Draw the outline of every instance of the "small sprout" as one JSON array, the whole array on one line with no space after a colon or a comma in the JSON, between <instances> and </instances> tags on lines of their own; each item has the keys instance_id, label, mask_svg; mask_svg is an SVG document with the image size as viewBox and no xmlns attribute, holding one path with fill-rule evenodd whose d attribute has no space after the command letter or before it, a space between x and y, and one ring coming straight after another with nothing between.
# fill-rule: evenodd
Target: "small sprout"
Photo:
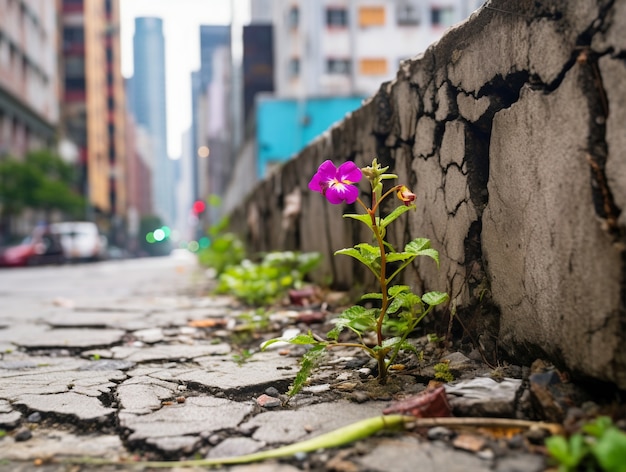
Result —
<instances>
[{"instance_id":1,"label":"small sprout","mask_svg":"<svg viewBox=\"0 0 626 472\"><path fill-rule=\"evenodd\" d=\"M435 379L440 380L444 382L450 382L454 381L454 377L450 370L449 365L449 361L444 361L434 365Z\"/></svg>"}]
</instances>

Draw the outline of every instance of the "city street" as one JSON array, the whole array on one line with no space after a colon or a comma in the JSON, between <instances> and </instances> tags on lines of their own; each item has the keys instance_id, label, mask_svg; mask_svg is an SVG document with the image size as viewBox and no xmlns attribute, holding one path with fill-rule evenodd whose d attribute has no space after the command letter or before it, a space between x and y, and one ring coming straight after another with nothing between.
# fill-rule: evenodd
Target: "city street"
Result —
<instances>
[{"instance_id":1,"label":"city street","mask_svg":"<svg viewBox=\"0 0 626 472\"><path fill-rule=\"evenodd\" d=\"M77 304L81 305L102 303L104 307L108 301L142 295L169 295L188 286L191 272L196 269L194 257L184 252L177 252L169 257L148 258L104 261L95 263L67 264L59 266L46 266L19 268L0 269L0 324L14 318L22 320L42 318L42 312L47 312L60 305Z\"/></svg>"},{"instance_id":2,"label":"city street","mask_svg":"<svg viewBox=\"0 0 626 472\"><path fill-rule=\"evenodd\" d=\"M284 393L295 377L302 351L278 346L260 353L255 335L276 335L263 331L250 333L255 352L244 358L233 334L244 310L229 297L210 296L206 277L189 253L179 252L167 257L0 270L0 472L127 470L128 461L206 459L237 457L304 441L366 419L379 417L392 401L420 388L414 381L399 392L371 390L367 370L353 368L364 364L349 350L338 350L311 378L311 384L288 402ZM485 442L479 447L450 445L453 432L445 427L430 428L427 437L410 432L364 439L341 449L334 448L288 455L283 461L227 467L219 470L295 472L299 470L412 471L418 463L426 470L536 472L545 467L543 454ZM511 414L521 381L517 379L504 379L498 384L486 378L488 393L479 409L499 408L493 414ZM279 310L272 316L283 328L294 328L293 311ZM463 382L454 386L456 399L463 399ZM476 384L469 385L472 405L476 405Z\"/></svg>"}]
</instances>

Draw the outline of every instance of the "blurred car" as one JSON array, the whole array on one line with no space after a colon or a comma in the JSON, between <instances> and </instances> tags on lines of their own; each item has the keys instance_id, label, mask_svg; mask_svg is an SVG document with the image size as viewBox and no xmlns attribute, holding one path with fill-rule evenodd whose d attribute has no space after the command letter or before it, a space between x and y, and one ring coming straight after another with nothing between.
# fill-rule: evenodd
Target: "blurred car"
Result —
<instances>
[{"instance_id":1,"label":"blurred car","mask_svg":"<svg viewBox=\"0 0 626 472\"><path fill-rule=\"evenodd\" d=\"M65 256L59 235L45 231L35 231L32 235L27 237L18 245L6 248L0 255L0 266L9 267L31 266L45 264L62 264L65 260Z\"/></svg>"},{"instance_id":2,"label":"blurred car","mask_svg":"<svg viewBox=\"0 0 626 472\"><path fill-rule=\"evenodd\" d=\"M73 222L64 222L51 224L50 227L51 232L59 234L66 261L94 261L106 258L108 241L106 237L100 234L95 223L83 221L77 221Z\"/></svg>"}]
</instances>

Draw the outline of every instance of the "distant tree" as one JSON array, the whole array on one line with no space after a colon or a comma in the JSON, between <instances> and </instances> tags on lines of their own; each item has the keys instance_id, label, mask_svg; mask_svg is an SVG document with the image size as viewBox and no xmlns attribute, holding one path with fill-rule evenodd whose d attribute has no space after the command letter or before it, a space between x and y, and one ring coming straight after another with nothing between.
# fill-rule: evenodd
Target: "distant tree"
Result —
<instances>
[{"instance_id":1,"label":"distant tree","mask_svg":"<svg viewBox=\"0 0 626 472\"><path fill-rule=\"evenodd\" d=\"M10 233L9 223L12 217L18 216L27 208L38 210L43 210L48 214L53 210L58 210L72 217L77 217L82 214L85 204L84 198L74 189L76 182L76 170L73 165L67 163L59 156L49 151L44 150L28 153L23 161L10 157L0 161L0 220L6 233Z\"/></svg>"}]
</instances>

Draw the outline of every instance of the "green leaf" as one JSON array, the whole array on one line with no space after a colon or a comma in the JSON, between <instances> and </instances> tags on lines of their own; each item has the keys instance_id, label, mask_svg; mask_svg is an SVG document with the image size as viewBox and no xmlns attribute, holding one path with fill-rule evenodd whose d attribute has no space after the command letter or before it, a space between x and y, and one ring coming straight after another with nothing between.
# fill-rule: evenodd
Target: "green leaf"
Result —
<instances>
[{"instance_id":1,"label":"green leaf","mask_svg":"<svg viewBox=\"0 0 626 472\"><path fill-rule=\"evenodd\" d=\"M383 228L387 227L390 223L397 219L400 216L408 211L416 208L415 205L410 205L408 206L402 205L397 207L388 215L381 221L380 226Z\"/></svg>"},{"instance_id":2,"label":"green leaf","mask_svg":"<svg viewBox=\"0 0 626 472\"><path fill-rule=\"evenodd\" d=\"M383 297L381 293L368 293L361 296L361 300L370 299L382 299Z\"/></svg>"},{"instance_id":3,"label":"green leaf","mask_svg":"<svg viewBox=\"0 0 626 472\"><path fill-rule=\"evenodd\" d=\"M358 249L362 254L371 254L377 256L375 257L380 257L380 248L369 244L367 243L360 243L354 246L354 247Z\"/></svg>"},{"instance_id":4,"label":"green leaf","mask_svg":"<svg viewBox=\"0 0 626 472\"><path fill-rule=\"evenodd\" d=\"M416 255L405 252L402 252L398 253L391 253L387 254L386 258L387 262L391 262L402 261L416 257Z\"/></svg>"},{"instance_id":5,"label":"green leaf","mask_svg":"<svg viewBox=\"0 0 626 472\"><path fill-rule=\"evenodd\" d=\"M320 362L322 358L326 353L325 345L320 344L313 347L305 353L300 364L300 369L295 378L293 383L290 387L290 390L286 393L290 397L298 393L302 389L311 372Z\"/></svg>"},{"instance_id":6,"label":"green leaf","mask_svg":"<svg viewBox=\"0 0 626 472\"><path fill-rule=\"evenodd\" d=\"M405 251L417 255L420 251L431 248L431 243L429 239L425 238L417 238L412 241L406 244Z\"/></svg>"},{"instance_id":7,"label":"green leaf","mask_svg":"<svg viewBox=\"0 0 626 472\"><path fill-rule=\"evenodd\" d=\"M558 435L547 438L545 442L547 450L552 457L568 471L574 471L584 456L584 440L583 436L579 434L576 434L571 437L569 442L565 437Z\"/></svg>"},{"instance_id":8,"label":"green leaf","mask_svg":"<svg viewBox=\"0 0 626 472\"><path fill-rule=\"evenodd\" d=\"M423 294L421 298L423 302L431 306L435 306L444 303L449 299L448 293L442 292L433 291Z\"/></svg>"},{"instance_id":9,"label":"green leaf","mask_svg":"<svg viewBox=\"0 0 626 472\"><path fill-rule=\"evenodd\" d=\"M327 334L328 339L336 339L335 332L338 335L344 328L348 328L360 335L367 331L373 330L376 325L376 315L381 311L377 308L367 309L358 305L349 308L343 312L334 320L336 327Z\"/></svg>"},{"instance_id":10,"label":"green leaf","mask_svg":"<svg viewBox=\"0 0 626 472\"><path fill-rule=\"evenodd\" d=\"M591 435L597 438L601 437L607 431L611 428L614 427L611 418L607 416L599 416L593 421L586 424L582 426L582 430L586 433Z\"/></svg>"},{"instance_id":11,"label":"green leaf","mask_svg":"<svg viewBox=\"0 0 626 472\"><path fill-rule=\"evenodd\" d=\"M593 454L599 463L605 471L614 472L622 472L626 471L626 434L613 426L605 432L591 448Z\"/></svg>"},{"instance_id":12,"label":"green leaf","mask_svg":"<svg viewBox=\"0 0 626 472\"><path fill-rule=\"evenodd\" d=\"M387 313L390 314L394 313L400 309L403 305L403 300L400 298L393 298L387 309Z\"/></svg>"},{"instance_id":13,"label":"green leaf","mask_svg":"<svg viewBox=\"0 0 626 472\"><path fill-rule=\"evenodd\" d=\"M401 293L406 293L410 291L410 287L406 285L395 285L390 287L389 287L388 291L389 297L393 298L394 297Z\"/></svg>"},{"instance_id":14,"label":"green leaf","mask_svg":"<svg viewBox=\"0 0 626 472\"><path fill-rule=\"evenodd\" d=\"M427 256L432 258L436 263L439 268L439 254L437 250L430 248L430 240L423 238L419 238L409 243L405 247L405 252L409 253L415 256Z\"/></svg>"},{"instance_id":15,"label":"green leaf","mask_svg":"<svg viewBox=\"0 0 626 472\"><path fill-rule=\"evenodd\" d=\"M381 348L385 348L394 347L400 342L401 342L402 338L398 336L389 338L383 340Z\"/></svg>"},{"instance_id":16,"label":"green leaf","mask_svg":"<svg viewBox=\"0 0 626 472\"><path fill-rule=\"evenodd\" d=\"M372 220L370 215L368 214L344 214L343 217L346 218L351 218L360 221L364 223L371 229L372 229Z\"/></svg>"},{"instance_id":17,"label":"green leaf","mask_svg":"<svg viewBox=\"0 0 626 472\"><path fill-rule=\"evenodd\" d=\"M370 265L371 261L362 255L361 252L354 248L347 248L338 250L333 254L338 255L346 255L354 258L365 265L373 269Z\"/></svg>"},{"instance_id":18,"label":"green leaf","mask_svg":"<svg viewBox=\"0 0 626 472\"><path fill-rule=\"evenodd\" d=\"M308 333L310 334L301 334L294 337L286 341L289 342L287 343L299 345L318 344L318 341L312 336L310 332Z\"/></svg>"}]
</instances>

